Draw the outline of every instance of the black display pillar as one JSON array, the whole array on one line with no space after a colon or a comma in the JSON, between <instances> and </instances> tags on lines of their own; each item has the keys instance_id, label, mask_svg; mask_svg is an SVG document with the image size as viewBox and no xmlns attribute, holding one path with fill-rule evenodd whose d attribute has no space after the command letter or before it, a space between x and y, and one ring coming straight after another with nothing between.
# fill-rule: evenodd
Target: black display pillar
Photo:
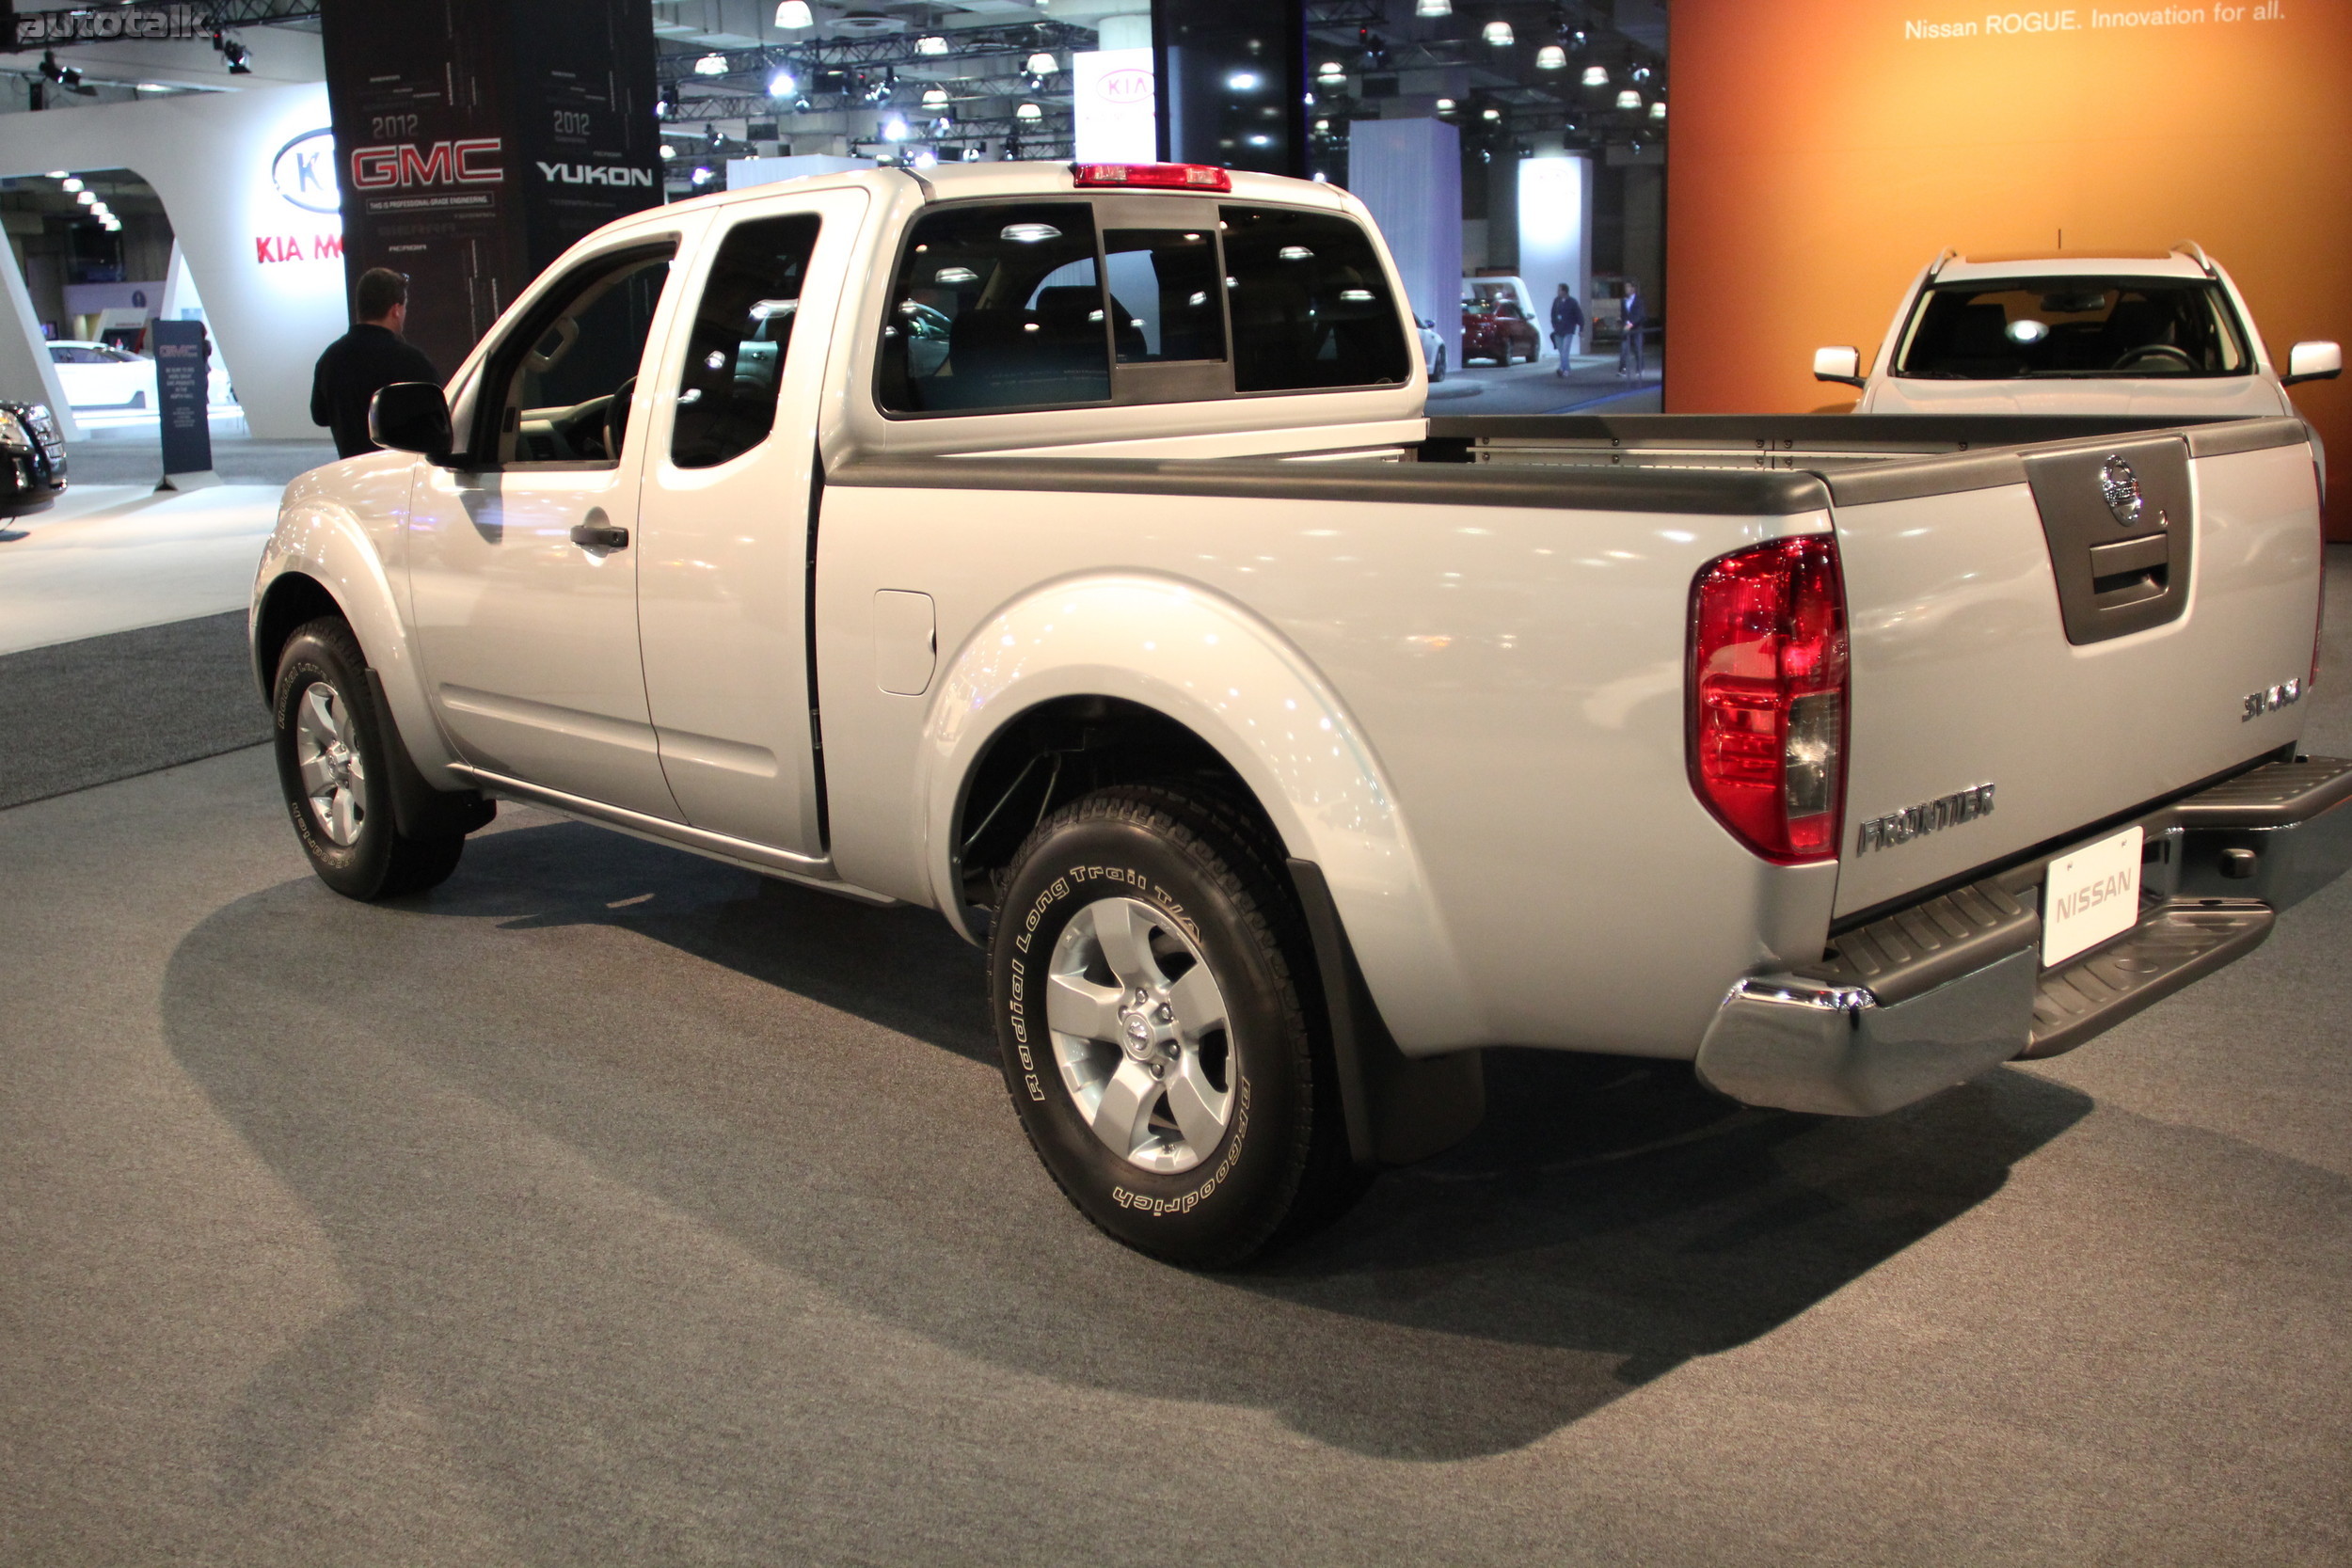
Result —
<instances>
[{"instance_id":1,"label":"black display pillar","mask_svg":"<svg viewBox=\"0 0 2352 1568\"><path fill-rule=\"evenodd\" d=\"M324 52L338 162L348 280L377 265L402 272L411 279L406 335L445 373L452 372L515 295L568 245L606 221L661 201L654 40L649 0L326 0L322 12Z\"/></svg>"},{"instance_id":2,"label":"black display pillar","mask_svg":"<svg viewBox=\"0 0 2352 1568\"><path fill-rule=\"evenodd\" d=\"M1305 33L1305 0L1153 0L1152 12L1161 155L1169 161L1205 164L1304 178L1309 174L1306 96L1310 90Z\"/></svg>"}]
</instances>

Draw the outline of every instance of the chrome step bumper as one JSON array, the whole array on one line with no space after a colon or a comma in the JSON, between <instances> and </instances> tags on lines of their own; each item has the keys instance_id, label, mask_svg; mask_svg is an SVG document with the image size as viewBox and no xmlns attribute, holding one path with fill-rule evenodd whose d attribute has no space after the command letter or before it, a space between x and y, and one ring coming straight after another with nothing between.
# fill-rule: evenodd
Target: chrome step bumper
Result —
<instances>
[{"instance_id":1,"label":"chrome step bumper","mask_svg":"<svg viewBox=\"0 0 2352 1568\"><path fill-rule=\"evenodd\" d=\"M1875 1115L1910 1103L2012 1058L2051 1056L2078 1045L2261 944L2281 911L2352 868L2352 759L2312 758L2265 765L2139 817L2151 855L2143 869L2143 914L2134 928L2046 972L2040 966L2040 886L2049 857L2034 860L1839 933L1820 962L1798 973L1746 978L1733 986L1702 1040L1695 1066L1708 1085L1746 1102L1824 1115Z\"/></svg>"}]
</instances>

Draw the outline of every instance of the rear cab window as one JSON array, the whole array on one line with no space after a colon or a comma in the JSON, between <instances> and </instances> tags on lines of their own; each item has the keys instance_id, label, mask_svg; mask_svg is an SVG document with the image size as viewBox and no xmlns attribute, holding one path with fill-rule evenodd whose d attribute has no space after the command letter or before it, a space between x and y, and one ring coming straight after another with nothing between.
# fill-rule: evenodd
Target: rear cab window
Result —
<instances>
[{"instance_id":1,"label":"rear cab window","mask_svg":"<svg viewBox=\"0 0 2352 1568\"><path fill-rule=\"evenodd\" d=\"M911 417L1201 400L1251 394L1401 385L1415 364L1397 301L1370 234L1347 217L1302 210L1124 198L1102 214L1088 199L975 203L927 210L909 228L880 328L875 400L885 415ZM1165 211L1166 227L1145 225Z\"/></svg>"}]
</instances>

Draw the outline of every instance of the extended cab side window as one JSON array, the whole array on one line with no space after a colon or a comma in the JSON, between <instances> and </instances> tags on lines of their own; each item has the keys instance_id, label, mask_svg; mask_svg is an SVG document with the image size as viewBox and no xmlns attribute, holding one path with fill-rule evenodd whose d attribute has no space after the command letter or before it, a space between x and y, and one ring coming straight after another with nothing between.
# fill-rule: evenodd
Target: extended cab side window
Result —
<instances>
[{"instance_id":1,"label":"extended cab side window","mask_svg":"<svg viewBox=\"0 0 2352 1568\"><path fill-rule=\"evenodd\" d=\"M1228 206L1221 209L1236 391L1244 393L1396 384L1410 376L1411 357L1401 324L1403 309L1391 292L1373 241L1357 223L1338 215L1288 210Z\"/></svg>"},{"instance_id":2,"label":"extended cab side window","mask_svg":"<svg viewBox=\"0 0 2352 1568\"><path fill-rule=\"evenodd\" d=\"M563 280L500 351L492 385L498 388L495 436L497 460L501 467L545 465L617 467L644 351L670 269L673 248L666 245L591 261Z\"/></svg>"},{"instance_id":3,"label":"extended cab side window","mask_svg":"<svg viewBox=\"0 0 2352 1568\"><path fill-rule=\"evenodd\" d=\"M724 463L760 444L773 424L779 388L803 283L819 231L819 219L811 214L752 220L734 227L721 245L692 319L673 426L672 461L682 468L707 467Z\"/></svg>"},{"instance_id":4,"label":"extended cab side window","mask_svg":"<svg viewBox=\"0 0 2352 1568\"><path fill-rule=\"evenodd\" d=\"M925 214L913 226L881 330L877 399L887 413L921 414L1069 405L1109 400L1111 341L1100 277L1092 208L1086 202L1033 202L950 208Z\"/></svg>"}]
</instances>

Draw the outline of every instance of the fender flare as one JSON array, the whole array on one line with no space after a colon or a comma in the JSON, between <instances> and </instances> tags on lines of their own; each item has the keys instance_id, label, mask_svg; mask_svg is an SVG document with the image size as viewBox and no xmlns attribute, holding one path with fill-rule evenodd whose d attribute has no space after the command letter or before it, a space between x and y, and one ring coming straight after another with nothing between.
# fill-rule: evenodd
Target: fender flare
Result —
<instances>
[{"instance_id":1,"label":"fender flare","mask_svg":"<svg viewBox=\"0 0 2352 1568\"><path fill-rule=\"evenodd\" d=\"M946 663L928 707L915 782L926 839L926 866L935 903L968 939L977 940L961 896L958 833L967 787L989 745L1009 722L1047 701L1094 695L1130 701L1183 725L1221 755L1256 797L1292 858L1317 864L1381 1017L1407 1056L1486 1043L1486 1021L1462 973L1412 838L1375 753L1345 705L1295 644L1237 604L1191 583L1136 575L1091 575L1035 588L984 618Z\"/></svg>"},{"instance_id":2,"label":"fender flare","mask_svg":"<svg viewBox=\"0 0 2352 1568\"><path fill-rule=\"evenodd\" d=\"M369 524L343 502L299 479L287 490L275 531L263 548L248 622L255 673L266 695L275 677L257 641L262 616L275 591L288 577L309 578L331 597L357 635L387 712L419 772L438 790L463 787L445 771L456 759L433 715L421 665L403 611L405 595L394 586ZM397 513L374 527L379 534L396 531L407 499L404 485Z\"/></svg>"}]
</instances>

